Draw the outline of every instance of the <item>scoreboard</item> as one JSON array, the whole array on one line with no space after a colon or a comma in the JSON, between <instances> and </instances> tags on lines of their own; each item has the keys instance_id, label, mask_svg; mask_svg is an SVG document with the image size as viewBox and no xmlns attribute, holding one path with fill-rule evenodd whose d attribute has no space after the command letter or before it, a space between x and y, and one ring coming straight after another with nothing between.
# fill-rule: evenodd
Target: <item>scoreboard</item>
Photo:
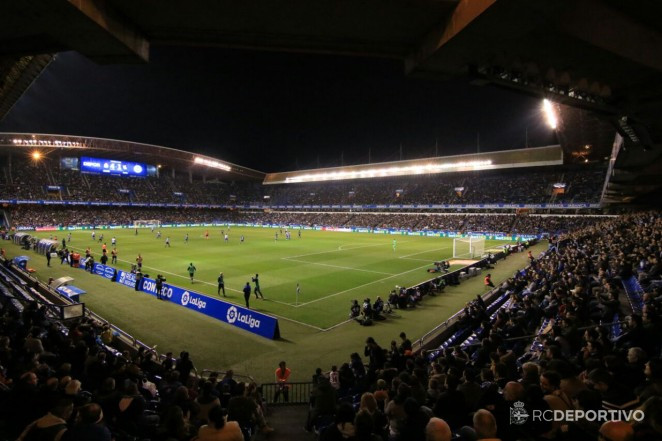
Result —
<instances>
[{"instance_id":1,"label":"scoreboard","mask_svg":"<svg viewBox=\"0 0 662 441\"><path fill-rule=\"evenodd\" d=\"M80 172L90 173L116 175L142 177L148 176L146 164L127 161L116 160L87 157L84 156L80 158Z\"/></svg>"}]
</instances>

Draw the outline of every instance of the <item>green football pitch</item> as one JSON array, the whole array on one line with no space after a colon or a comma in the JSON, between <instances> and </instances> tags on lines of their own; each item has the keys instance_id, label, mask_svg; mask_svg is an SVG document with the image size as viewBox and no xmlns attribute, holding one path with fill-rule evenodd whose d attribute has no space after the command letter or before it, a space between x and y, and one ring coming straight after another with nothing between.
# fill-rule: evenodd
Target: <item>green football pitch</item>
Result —
<instances>
[{"instance_id":1,"label":"green football pitch","mask_svg":"<svg viewBox=\"0 0 662 441\"><path fill-rule=\"evenodd\" d=\"M89 246L98 262L101 254L100 234L110 250L112 237L116 236L120 269L129 269L139 253L143 258L143 271L151 276L162 273L168 283L217 298L217 276L224 272L227 297L223 300L244 305L242 287L258 272L265 300L251 299L251 308L278 317L282 338L278 341L270 341L169 302L160 302L150 296L69 267L54 259L49 269L44 258L30 251L30 265L41 279L69 275L75 278L73 284L88 291L81 299L88 308L150 345L158 344L160 351L171 350L175 352L185 349L197 355L199 367L221 369L232 367L260 379L261 373L256 371L264 361L275 367L280 357L291 359L312 370L322 360L335 360L339 363L350 354L347 338L392 327L387 334L396 337L400 330L411 329L421 335L454 313L476 294L484 291L480 285L469 293L446 294L425 302L423 308L398 312L394 317L367 328L347 322L351 299L385 297L396 285L411 286L435 276L425 271L436 261L452 257L453 239L435 237L303 230L300 239L297 230L293 230L291 240L285 240L277 228L231 227L228 243L223 240L221 231L228 228L180 228L161 228L161 239L148 229L139 229L136 236L133 229L96 230L96 240L92 239L90 230L73 230L69 248L82 252ZM68 231L33 233L40 238L55 236L61 241ZM194 284L189 280L187 269L191 262L197 268ZM497 241L486 241L486 249L505 243ZM19 247L10 246L11 256L21 254ZM413 317L414 323L402 324L404 316ZM170 238L171 247L164 246L166 237ZM183 239L188 232L188 243Z\"/></svg>"}]
</instances>

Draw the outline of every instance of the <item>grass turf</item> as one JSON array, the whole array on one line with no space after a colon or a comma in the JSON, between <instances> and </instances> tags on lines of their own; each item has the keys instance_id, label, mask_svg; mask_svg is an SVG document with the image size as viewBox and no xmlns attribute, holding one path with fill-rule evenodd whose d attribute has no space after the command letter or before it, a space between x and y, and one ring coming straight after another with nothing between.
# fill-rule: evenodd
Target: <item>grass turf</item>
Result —
<instances>
[{"instance_id":1,"label":"grass turf","mask_svg":"<svg viewBox=\"0 0 662 441\"><path fill-rule=\"evenodd\" d=\"M132 230L97 230L97 240L102 231L106 244L114 234L117 239L121 268L128 269L139 252L144 257L144 270L153 276L158 272L164 274L170 283L216 297L216 278L220 271L224 271L228 301L243 304L242 287L256 272L260 274L261 286L267 301L251 299L251 307L280 317L281 341L269 341L169 302L158 302L154 298L79 270L72 270L53 259L51 268L46 267L45 258L30 252L30 266L36 268L41 279L71 275L77 280L73 283L89 292L81 298L89 308L151 346L157 344L160 352L187 350L191 352L198 367L221 369L233 368L239 373L249 374L262 381L270 381L273 368L282 357L294 368L293 379L307 379L317 365L327 370L331 364L341 363L351 352L360 351L366 335L373 335L384 346L403 329L413 338L419 337L462 307L467 300L484 291L478 277L435 298L426 299L422 308L398 312L397 316L368 328L349 323L335 327L346 320L351 299L383 297L396 285L408 286L428 279L430 275L425 270L436 260L448 258L452 252L452 239L426 237L327 232L304 230L300 240L294 231L292 240L274 240L274 229L233 227L227 244L221 239L221 228L209 228L210 239L204 239L205 228L162 229L162 238L157 240L148 229L140 230L136 237ZM98 262L101 245L91 239L91 231L73 231L70 247L82 250L90 246ZM493 270L494 280L504 278L525 263L522 256L514 256ZM191 287L186 270L191 261L197 266L196 281ZM62 233L40 232L36 236L45 237L55 234L62 240ZM301 294L296 304L296 282L301 285ZM165 236L170 236L172 247L164 246ZM394 237L397 241L396 252L391 248ZM247 238L243 244L238 241L242 233ZM21 249L12 246L15 255L21 254ZM183 238L189 232L189 243L185 244Z\"/></svg>"}]
</instances>

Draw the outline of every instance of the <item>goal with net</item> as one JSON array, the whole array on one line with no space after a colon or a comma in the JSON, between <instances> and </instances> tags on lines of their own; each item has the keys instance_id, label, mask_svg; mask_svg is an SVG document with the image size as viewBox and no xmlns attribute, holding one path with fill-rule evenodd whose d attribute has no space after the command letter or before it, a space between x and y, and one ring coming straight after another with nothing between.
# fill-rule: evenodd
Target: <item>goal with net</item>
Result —
<instances>
[{"instance_id":1,"label":"goal with net","mask_svg":"<svg viewBox=\"0 0 662 441\"><path fill-rule=\"evenodd\" d=\"M134 228L143 228L160 227L162 223L158 220L134 220L133 225Z\"/></svg>"},{"instance_id":2,"label":"goal with net","mask_svg":"<svg viewBox=\"0 0 662 441\"><path fill-rule=\"evenodd\" d=\"M453 244L453 258L480 258L484 254L485 246L485 238L481 236L468 236L470 237L455 238Z\"/></svg>"}]
</instances>

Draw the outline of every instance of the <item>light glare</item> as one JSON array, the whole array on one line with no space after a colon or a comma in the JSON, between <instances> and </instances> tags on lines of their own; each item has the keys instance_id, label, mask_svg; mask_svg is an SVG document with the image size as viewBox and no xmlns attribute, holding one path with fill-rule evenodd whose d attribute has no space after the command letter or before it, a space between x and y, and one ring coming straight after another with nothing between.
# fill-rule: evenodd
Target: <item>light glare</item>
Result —
<instances>
[{"instance_id":1,"label":"light glare","mask_svg":"<svg viewBox=\"0 0 662 441\"><path fill-rule=\"evenodd\" d=\"M227 171L231 171L231 167L226 164L222 163L218 161L207 159L200 157L195 157L194 162L194 163L204 165L210 167L219 169Z\"/></svg>"},{"instance_id":2,"label":"light glare","mask_svg":"<svg viewBox=\"0 0 662 441\"><path fill-rule=\"evenodd\" d=\"M492 160L483 160L481 161L463 161L451 163L433 163L422 165L395 167L376 168L357 171L337 171L322 173L313 173L290 177L285 178L285 182L290 183L354 179L380 177L398 176L407 175L431 173L436 173L450 169L458 169L473 170L492 165Z\"/></svg>"},{"instance_id":3,"label":"light glare","mask_svg":"<svg viewBox=\"0 0 662 441\"><path fill-rule=\"evenodd\" d=\"M558 122L555 110L552 104L548 99L543 99L543 110L548 125L551 129L556 130L558 125Z\"/></svg>"}]
</instances>

